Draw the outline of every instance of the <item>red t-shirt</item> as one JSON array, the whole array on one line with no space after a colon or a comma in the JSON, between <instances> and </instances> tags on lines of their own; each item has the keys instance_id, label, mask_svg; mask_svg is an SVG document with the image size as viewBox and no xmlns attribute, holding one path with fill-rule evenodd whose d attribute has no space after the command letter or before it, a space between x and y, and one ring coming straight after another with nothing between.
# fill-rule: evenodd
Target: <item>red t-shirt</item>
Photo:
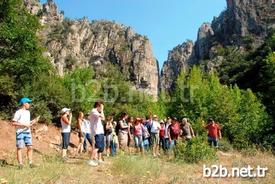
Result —
<instances>
[{"instance_id":1,"label":"red t-shirt","mask_svg":"<svg viewBox=\"0 0 275 184\"><path fill-rule=\"evenodd\" d=\"M220 129L220 126L217 124L208 124L206 127L207 130L208 128L208 136L216 139L218 138L218 133Z\"/></svg>"},{"instance_id":2,"label":"red t-shirt","mask_svg":"<svg viewBox=\"0 0 275 184\"><path fill-rule=\"evenodd\" d=\"M172 140L177 140L180 133L180 127L179 123L174 123L176 124L172 124L169 126L170 136Z\"/></svg>"},{"instance_id":3,"label":"red t-shirt","mask_svg":"<svg viewBox=\"0 0 275 184\"><path fill-rule=\"evenodd\" d=\"M164 137L165 133L165 127L163 127L165 126L161 127L159 133L160 137Z\"/></svg>"}]
</instances>

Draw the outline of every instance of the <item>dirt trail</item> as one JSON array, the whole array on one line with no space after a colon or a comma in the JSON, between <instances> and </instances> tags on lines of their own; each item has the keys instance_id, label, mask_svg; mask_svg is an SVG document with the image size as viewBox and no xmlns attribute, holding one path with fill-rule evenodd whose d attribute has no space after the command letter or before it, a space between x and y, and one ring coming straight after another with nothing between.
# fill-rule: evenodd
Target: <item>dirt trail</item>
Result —
<instances>
[{"instance_id":1,"label":"dirt trail","mask_svg":"<svg viewBox=\"0 0 275 184\"><path fill-rule=\"evenodd\" d=\"M61 142L61 137L60 128L57 127L52 125L46 126L48 125L42 124L37 124L32 128L33 146L34 151L35 155L46 155L58 152L60 148L59 146ZM0 120L0 139L1 137L0 146L0 158L1 160L10 158L12 155L10 154L16 152L15 132L15 128L10 125L10 122L6 121ZM70 152L73 152L78 143L78 139L76 131L71 134L71 147L69 149Z\"/></svg>"}]
</instances>

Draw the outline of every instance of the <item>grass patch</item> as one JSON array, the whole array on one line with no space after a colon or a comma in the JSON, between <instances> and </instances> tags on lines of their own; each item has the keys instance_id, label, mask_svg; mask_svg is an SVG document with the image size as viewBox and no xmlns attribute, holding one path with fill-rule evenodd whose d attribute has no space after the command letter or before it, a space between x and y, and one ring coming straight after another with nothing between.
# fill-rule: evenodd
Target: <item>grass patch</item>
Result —
<instances>
[{"instance_id":1,"label":"grass patch","mask_svg":"<svg viewBox=\"0 0 275 184\"><path fill-rule=\"evenodd\" d=\"M0 182L5 180L10 184L21 184L32 183L36 184L45 183L49 184L58 183L70 183L74 184L99 183L126 184L130 183L137 184L149 184L155 183L160 184L203 183L207 183L211 184L220 183L226 184L237 183L247 184L260 183L267 184L274 183L275 179L275 164L274 166L275 159L274 155L267 153L258 153L254 156L245 156L239 152L229 152L224 155L218 155L219 159L215 161L207 161L196 163L175 162L167 161L164 156L159 158L153 158L149 153L144 156L132 155L124 155L120 154L115 157L106 158L106 162L98 167L91 167L87 164L88 154L78 159L71 159L69 163L63 163L59 155L45 155L35 162L38 166L37 168L31 169L25 166L23 170L18 170L17 167L15 158L13 156L13 160L9 160L8 163L15 163L15 165L8 165L0 167ZM237 167L246 167L248 164L255 168L258 164L263 167L268 167L269 171L265 178L202 178L202 172L203 164L209 165L214 164L220 164L228 168Z\"/></svg>"}]
</instances>

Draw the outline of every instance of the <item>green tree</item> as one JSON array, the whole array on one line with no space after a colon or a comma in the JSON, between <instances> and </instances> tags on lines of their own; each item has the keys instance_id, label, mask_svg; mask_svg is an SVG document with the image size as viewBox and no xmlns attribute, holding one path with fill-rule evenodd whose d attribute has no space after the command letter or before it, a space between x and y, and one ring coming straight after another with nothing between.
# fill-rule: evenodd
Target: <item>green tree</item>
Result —
<instances>
[{"instance_id":1,"label":"green tree","mask_svg":"<svg viewBox=\"0 0 275 184\"><path fill-rule=\"evenodd\" d=\"M53 72L53 69L50 63L43 57L42 52L43 51L38 39L37 34L39 27L39 22L36 17L27 12L22 0L2 0L0 3L0 77L1 81L8 80L4 85L0 85L0 96L1 102L4 108L8 109L12 106L16 106L16 102L19 97L24 86L32 84L36 80L38 79L41 74L46 73L50 76Z\"/></svg>"},{"instance_id":2,"label":"green tree","mask_svg":"<svg viewBox=\"0 0 275 184\"><path fill-rule=\"evenodd\" d=\"M197 67L193 67L189 73L183 72L178 78L175 92L173 96L176 100L172 102L170 111L175 113L174 116L181 117L185 116L191 119L191 121L196 132L200 135L205 134L205 131L202 126L205 123L201 122L212 116L222 127L222 131L225 137L226 137L238 148L245 148L254 143L259 144L259 140L262 135L259 132L269 123L268 116L263 106L251 90L241 90L236 86L228 86L222 85L219 81L219 79L215 73L209 73L211 74L204 73Z\"/></svg>"}]
</instances>

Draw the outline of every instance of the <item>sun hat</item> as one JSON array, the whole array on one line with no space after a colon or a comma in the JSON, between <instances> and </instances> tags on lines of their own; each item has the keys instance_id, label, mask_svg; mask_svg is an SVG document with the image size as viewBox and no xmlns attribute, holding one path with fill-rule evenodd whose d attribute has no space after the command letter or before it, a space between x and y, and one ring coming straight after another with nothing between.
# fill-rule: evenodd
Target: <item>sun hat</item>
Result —
<instances>
[{"instance_id":1,"label":"sun hat","mask_svg":"<svg viewBox=\"0 0 275 184\"><path fill-rule=\"evenodd\" d=\"M61 111L62 115L63 114L71 110L72 109L66 108L62 108Z\"/></svg>"}]
</instances>

